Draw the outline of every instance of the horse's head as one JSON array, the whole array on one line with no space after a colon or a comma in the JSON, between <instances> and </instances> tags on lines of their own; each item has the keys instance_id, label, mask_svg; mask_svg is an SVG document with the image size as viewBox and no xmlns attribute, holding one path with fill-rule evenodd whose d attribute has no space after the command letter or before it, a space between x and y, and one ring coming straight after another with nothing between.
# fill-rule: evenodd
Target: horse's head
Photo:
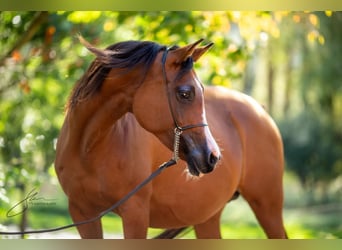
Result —
<instances>
[{"instance_id":1,"label":"horse's head","mask_svg":"<svg viewBox=\"0 0 342 250\"><path fill-rule=\"evenodd\" d=\"M203 86L193 70L193 63L197 61L212 45L212 43L202 47L197 47L202 40L181 48L175 47L169 49L165 49L160 51L134 97L132 110L140 124L147 130L154 134L170 149L174 151L175 132L180 134L179 156L188 163L190 173L197 176L201 173L208 173L212 171L220 157L220 151L207 125L204 105Z\"/></svg>"}]
</instances>

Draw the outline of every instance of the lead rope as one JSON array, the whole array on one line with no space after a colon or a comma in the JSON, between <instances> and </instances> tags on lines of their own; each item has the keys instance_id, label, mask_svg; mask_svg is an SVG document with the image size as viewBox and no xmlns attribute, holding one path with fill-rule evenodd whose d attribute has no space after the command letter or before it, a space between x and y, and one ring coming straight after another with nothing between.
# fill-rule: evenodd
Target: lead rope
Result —
<instances>
[{"instance_id":1,"label":"lead rope","mask_svg":"<svg viewBox=\"0 0 342 250\"><path fill-rule=\"evenodd\" d=\"M49 229L33 230L24 231L20 232L4 232L0 231L0 235L18 235L35 234L53 232L58 231L91 223L96 221L100 219L105 215L111 212L122 204L146 185L156 177L165 169L176 164L179 159L179 153L180 135L182 134L182 130L175 128L174 133L175 134L174 139L174 150L172 158L169 161L165 162L158 167L158 169L151 173L152 174L148 177L125 196L117 202L107 209L103 211L97 216L85 221L78 222L63 226Z\"/></svg>"}]
</instances>

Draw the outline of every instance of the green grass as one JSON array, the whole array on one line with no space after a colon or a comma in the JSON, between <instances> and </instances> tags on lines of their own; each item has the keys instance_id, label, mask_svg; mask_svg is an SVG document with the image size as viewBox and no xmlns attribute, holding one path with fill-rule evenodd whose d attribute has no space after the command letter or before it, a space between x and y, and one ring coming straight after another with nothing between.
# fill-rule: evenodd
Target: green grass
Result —
<instances>
[{"instance_id":1,"label":"green grass","mask_svg":"<svg viewBox=\"0 0 342 250\"><path fill-rule=\"evenodd\" d=\"M342 210L336 209L336 211L326 212L320 212L313 209L304 208L298 209L284 209L285 224L289 237L293 239L335 238L342 238L342 227L341 218ZM240 199L228 205L227 206L222 217L221 229L223 238L234 239L255 239L266 238L261 228L257 222L253 214L244 200ZM31 228L39 229L55 227L72 223L66 209L63 213L59 211L41 209L40 211L32 210L29 214L29 224ZM121 219L117 216L113 214L104 217L102 220L105 234L111 238L118 238L122 237ZM154 229L149 229L149 238L156 235L162 230ZM182 238L195 238L193 230L189 230ZM76 229L67 229L68 233L77 234Z\"/></svg>"},{"instance_id":2,"label":"green grass","mask_svg":"<svg viewBox=\"0 0 342 250\"><path fill-rule=\"evenodd\" d=\"M305 204L305 193L303 192L293 176L287 175L285 178L285 195L286 199L284 213L285 226L289 237L293 239L313 239L318 238L322 239L335 238L342 238L342 204L337 201L333 201L327 204L313 205L309 206ZM267 238L259 225L247 203L241 198L232 202L227 205L223 213L221 223L221 230L223 238L232 239L260 239ZM66 197L60 191L52 197L57 197L57 205L49 207L34 207L29 209L28 220L29 227L35 229L52 228L72 223L71 219L68 213ZM105 216L102 221L106 238L122 238L122 232L121 219L113 214ZM19 224L19 217L5 218L6 211L6 207L0 207L0 224L5 225ZM183 234L182 238L195 238L194 231L190 229ZM156 229L149 229L149 238L156 235L162 230ZM73 234L75 238L79 237L75 228L66 230L67 233Z\"/></svg>"}]
</instances>

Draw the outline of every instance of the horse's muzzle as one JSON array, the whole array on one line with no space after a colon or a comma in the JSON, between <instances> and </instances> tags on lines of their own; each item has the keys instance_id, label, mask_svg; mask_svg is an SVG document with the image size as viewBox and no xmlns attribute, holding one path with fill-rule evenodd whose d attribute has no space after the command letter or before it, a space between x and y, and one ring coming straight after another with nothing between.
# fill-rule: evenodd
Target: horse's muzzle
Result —
<instances>
[{"instance_id":1,"label":"horse's muzzle","mask_svg":"<svg viewBox=\"0 0 342 250\"><path fill-rule=\"evenodd\" d=\"M189 171L192 175L197 176L199 176L202 172L202 174L206 174L212 172L217 164L220 158L220 153L209 150L208 148L204 149L198 148L200 149L193 149L189 151L186 155L186 159L188 166Z\"/></svg>"}]
</instances>

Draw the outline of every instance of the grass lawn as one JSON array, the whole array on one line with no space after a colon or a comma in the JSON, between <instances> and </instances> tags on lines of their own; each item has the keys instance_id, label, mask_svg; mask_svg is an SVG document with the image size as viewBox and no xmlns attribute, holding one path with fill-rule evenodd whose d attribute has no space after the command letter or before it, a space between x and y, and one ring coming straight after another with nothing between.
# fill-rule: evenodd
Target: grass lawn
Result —
<instances>
[{"instance_id":1,"label":"grass lawn","mask_svg":"<svg viewBox=\"0 0 342 250\"><path fill-rule=\"evenodd\" d=\"M318 238L322 239L331 238L342 238L342 204L337 202L332 202L327 204L312 206L307 206L303 204L303 194L300 190L298 185L292 177L287 176L285 179L285 198L284 218L288 236L293 239L313 239ZM266 238L247 203L241 197L227 205L223 213L221 227L222 237L228 239L261 239ZM57 202L55 206L47 207L33 207L28 210L28 223L30 228L38 229L47 228L53 228L72 223L68 212L66 199L63 193L59 191L52 197L57 197ZM105 238L122 238L121 220L117 215L112 214L105 216L102 220L105 234ZM62 238L66 237L71 238L79 238L76 228L72 228L56 234L45 234L28 236L34 238ZM0 207L0 225L11 225L11 232L18 229L12 225L18 224L20 217L6 218L6 210ZM191 228L182 235L182 238L195 238L194 232ZM149 237L156 235L162 230L156 229L149 229Z\"/></svg>"},{"instance_id":2,"label":"grass lawn","mask_svg":"<svg viewBox=\"0 0 342 250\"><path fill-rule=\"evenodd\" d=\"M342 225L341 221L342 207L333 206L325 210L321 207L293 208L284 210L285 223L289 237L293 239L335 238L342 238ZM221 228L223 238L232 239L258 239L266 238L263 232L250 209L244 200L241 198L227 205L223 214ZM44 209L36 210L32 209L29 214L29 224L36 229L55 227L71 223L67 210L57 209ZM102 221L106 238L122 238L121 219L117 216L113 214L104 217ZM192 229L186 231L182 238L196 238ZM64 233L72 234L71 238L78 238L76 229L67 229ZM162 231L158 229L149 229L149 237L152 237ZM41 238L53 238L54 236L50 234L49 236L40 235ZM38 237L33 234L33 238Z\"/></svg>"}]
</instances>

